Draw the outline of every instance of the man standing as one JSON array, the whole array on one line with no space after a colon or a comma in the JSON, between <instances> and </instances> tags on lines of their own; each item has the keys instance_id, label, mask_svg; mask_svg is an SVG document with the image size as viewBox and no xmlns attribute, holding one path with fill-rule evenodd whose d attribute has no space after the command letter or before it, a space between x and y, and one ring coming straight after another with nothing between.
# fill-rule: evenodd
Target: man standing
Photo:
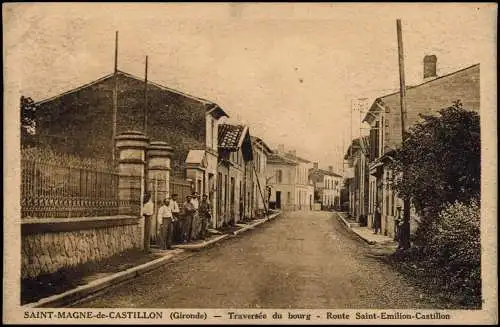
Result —
<instances>
[{"instance_id":1,"label":"man standing","mask_svg":"<svg viewBox=\"0 0 500 327\"><path fill-rule=\"evenodd\" d=\"M380 207L377 203L376 208L374 215L374 234L377 234L379 231L381 234L381 216Z\"/></svg>"},{"instance_id":2,"label":"man standing","mask_svg":"<svg viewBox=\"0 0 500 327\"><path fill-rule=\"evenodd\" d=\"M199 196L197 192L192 192L191 199L191 203L193 207L195 210L193 214L192 224L191 231L191 238L192 238L196 239L198 235L200 225L199 206Z\"/></svg>"},{"instance_id":3,"label":"man standing","mask_svg":"<svg viewBox=\"0 0 500 327\"><path fill-rule=\"evenodd\" d=\"M169 199L165 199L163 204L160 208L158 212L158 224L161 224L160 231L160 238L159 236L160 244L160 248L165 250L166 249L171 249L172 238L173 226L173 217L172 212L170 206Z\"/></svg>"},{"instance_id":4,"label":"man standing","mask_svg":"<svg viewBox=\"0 0 500 327\"><path fill-rule=\"evenodd\" d=\"M151 217L153 216L154 212L154 205L151 198L151 193L147 192L144 197L144 204L142 210L142 214L144 217L144 250L146 253L150 253L150 243L151 221Z\"/></svg>"},{"instance_id":5,"label":"man standing","mask_svg":"<svg viewBox=\"0 0 500 327\"><path fill-rule=\"evenodd\" d=\"M187 195L189 196L186 196L186 200L183 205L183 214L184 218L183 225L183 242L187 241L187 242L191 241L192 228L193 222L193 217L195 210L193 205L191 201L191 196Z\"/></svg>"},{"instance_id":6,"label":"man standing","mask_svg":"<svg viewBox=\"0 0 500 327\"><path fill-rule=\"evenodd\" d=\"M199 207L199 215L201 219L201 238L206 239L208 233L207 232L208 224L211 217L210 212L210 203L206 194L204 194L202 198L202 200Z\"/></svg>"},{"instance_id":7,"label":"man standing","mask_svg":"<svg viewBox=\"0 0 500 327\"><path fill-rule=\"evenodd\" d=\"M180 210L178 202L177 203L178 194L172 194L172 197L171 197L169 206L171 210L173 218L174 224L173 223L174 234L174 238L176 242L182 242L182 223L180 215Z\"/></svg>"}]
</instances>

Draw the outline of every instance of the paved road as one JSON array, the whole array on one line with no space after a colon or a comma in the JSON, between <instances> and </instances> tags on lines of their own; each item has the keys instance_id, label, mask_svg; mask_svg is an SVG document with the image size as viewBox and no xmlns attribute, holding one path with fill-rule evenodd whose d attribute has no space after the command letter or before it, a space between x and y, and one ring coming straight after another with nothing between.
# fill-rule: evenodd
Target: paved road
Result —
<instances>
[{"instance_id":1,"label":"paved road","mask_svg":"<svg viewBox=\"0 0 500 327\"><path fill-rule=\"evenodd\" d=\"M421 297L419 290L413 287L389 266L373 256L372 248L358 239L345 229L334 213L324 212L295 212L285 214L270 223L266 223L253 230L192 255L181 261L165 266L131 281L111 288L104 294L74 306L77 307L180 308L326 308L330 309L357 308L430 308L434 306Z\"/></svg>"}]
</instances>

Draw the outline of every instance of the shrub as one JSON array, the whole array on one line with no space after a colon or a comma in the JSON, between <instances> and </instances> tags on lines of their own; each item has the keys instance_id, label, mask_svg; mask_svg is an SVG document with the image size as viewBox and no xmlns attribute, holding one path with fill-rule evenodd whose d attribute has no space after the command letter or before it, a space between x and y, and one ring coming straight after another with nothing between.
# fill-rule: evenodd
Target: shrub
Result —
<instances>
[{"instance_id":1,"label":"shrub","mask_svg":"<svg viewBox=\"0 0 500 327\"><path fill-rule=\"evenodd\" d=\"M481 247L480 236L480 208L477 199L472 198L468 203L457 202L447 205L430 224L427 232L428 238L424 247L429 261L435 266L440 268L447 277L448 281L448 286L454 289L462 289L461 293L466 296L476 296L480 294L481 287L480 264Z\"/></svg>"}]
</instances>

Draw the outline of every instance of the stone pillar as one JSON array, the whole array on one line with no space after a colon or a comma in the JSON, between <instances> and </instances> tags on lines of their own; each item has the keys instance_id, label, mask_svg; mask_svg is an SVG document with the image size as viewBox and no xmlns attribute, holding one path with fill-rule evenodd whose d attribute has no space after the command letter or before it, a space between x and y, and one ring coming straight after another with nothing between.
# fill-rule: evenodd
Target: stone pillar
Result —
<instances>
[{"instance_id":1,"label":"stone pillar","mask_svg":"<svg viewBox=\"0 0 500 327\"><path fill-rule=\"evenodd\" d=\"M155 209L157 209L161 206L164 199L170 196L169 192L170 170L170 163L173 152L173 148L167 145L167 143L160 141L155 141L150 143L147 152L147 173L148 189L151 193L155 205ZM150 238L151 237L155 239L158 232L158 227L156 214L157 210L155 210L155 214L152 221Z\"/></svg>"},{"instance_id":2,"label":"stone pillar","mask_svg":"<svg viewBox=\"0 0 500 327\"><path fill-rule=\"evenodd\" d=\"M149 139L145 135L140 132L134 131L128 131L119 135L116 139L116 146L119 152L119 172L120 176L118 190L119 190L120 214L134 215L140 218L140 243L142 248L144 242L144 217L141 216L141 209L143 204L145 169L145 151L149 143Z\"/></svg>"}]
</instances>

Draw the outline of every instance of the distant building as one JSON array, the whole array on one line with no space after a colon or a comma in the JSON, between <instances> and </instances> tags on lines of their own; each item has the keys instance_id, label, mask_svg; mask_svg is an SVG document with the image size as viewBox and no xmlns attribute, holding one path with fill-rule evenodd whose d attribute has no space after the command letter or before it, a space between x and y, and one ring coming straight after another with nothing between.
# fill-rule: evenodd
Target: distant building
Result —
<instances>
[{"instance_id":1,"label":"distant building","mask_svg":"<svg viewBox=\"0 0 500 327\"><path fill-rule=\"evenodd\" d=\"M267 166L267 174L268 184L271 188L270 205L276 208L286 210L312 210L314 190L314 186L312 182L309 178L310 161L297 156L295 151L284 152L284 146L280 145L276 151L268 157Z\"/></svg>"},{"instance_id":2,"label":"distant building","mask_svg":"<svg viewBox=\"0 0 500 327\"><path fill-rule=\"evenodd\" d=\"M322 208L340 208L340 190L342 186L342 176L338 174L333 171L333 166L329 166L327 170L319 168L319 165L316 161L313 166L309 171L309 176L314 184L314 200L316 203L320 203Z\"/></svg>"},{"instance_id":3,"label":"distant building","mask_svg":"<svg viewBox=\"0 0 500 327\"><path fill-rule=\"evenodd\" d=\"M394 220L397 207L402 205L402 201L398 197L392 186L394 175L388 164L392 161L391 153L401 145L401 125L400 94L397 92L377 98L368 111L363 121L370 124L369 183L369 192L368 221L371 226L374 209L376 204L380 204L382 211L382 231L387 235L394 236ZM406 128L409 128L420 121L419 114L437 114L438 110L451 106L455 100L460 100L465 108L479 113L480 107L480 65L478 64L438 77L436 73L437 57L427 55L424 59L424 82L418 85L406 88L406 109L407 113ZM410 224L413 233L418 225L418 216L413 212Z\"/></svg>"}]
</instances>

